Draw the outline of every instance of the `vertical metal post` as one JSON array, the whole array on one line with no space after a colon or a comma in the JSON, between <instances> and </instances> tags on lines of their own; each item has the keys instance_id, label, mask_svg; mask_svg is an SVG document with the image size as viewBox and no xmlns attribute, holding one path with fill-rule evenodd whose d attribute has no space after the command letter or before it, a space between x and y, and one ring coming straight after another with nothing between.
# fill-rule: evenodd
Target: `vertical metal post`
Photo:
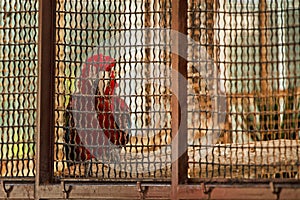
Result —
<instances>
[{"instance_id":1,"label":"vertical metal post","mask_svg":"<svg viewBox=\"0 0 300 200\"><path fill-rule=\"evenodd\" d=\"M39 199L38 188L40 185L44 185L51 182L53 175L53 159L54 151L53 153L54 130L54 85L55 63L55 16L56 0L39 0L39 40L38 49L39 53L38 60L38 100L37 126L36 147L36 195L35 199Z\"/></svg>"},{"instance_id":2,"label":"vertical metal post","mask_svg":"<svg viewBox=\"0 0 300 200\"><path fill-rule=\"evenodd\" d=\"M179 74L185 78L187 77L187 41L182 41L183 38L178 34L172 34L172 64L172 69L178 73L172 73L172 86L173 94L178 94L178 97L172 94L172 139L173 137L172 146L172 199L177 199L177 189L179 184L187 183L187 170L188 166L187 151L187 85L179 82ZM178 32L182 34L187 35L187 0L172 0L172 29L174 32ZM178 53L177 55L176 50Z\"/></svg>"}]
</instances>

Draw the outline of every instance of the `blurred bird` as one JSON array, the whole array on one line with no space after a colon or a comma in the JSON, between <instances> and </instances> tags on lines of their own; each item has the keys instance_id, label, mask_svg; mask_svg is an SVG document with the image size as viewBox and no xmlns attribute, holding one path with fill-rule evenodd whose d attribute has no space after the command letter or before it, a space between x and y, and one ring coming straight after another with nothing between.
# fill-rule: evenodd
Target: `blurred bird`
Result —
<instances>
[{"instance_id":1,"label":"blurred bird","mask_svg":"<svg viewBox=\"0 0 300 200\"><path fill-rule=\"evenodd\" d=\"M97 159L110 151L109 146L113 145L120 148L126 144L129 140L130 117L128 104L126 104L124 100L115 95L115 88L118 87L115 78L115 70L114 72L115 60L112 58L101 54L97 54L88 58L82 69L81 77L79 83L79 93L72 96L65 112L65 134L64 138L66 143L65 147L66 159L70 166L76 162L81 163L88 163L85 170L87 177L91 172L91 163L92 159Z\"/></svg>"}]
</instances>

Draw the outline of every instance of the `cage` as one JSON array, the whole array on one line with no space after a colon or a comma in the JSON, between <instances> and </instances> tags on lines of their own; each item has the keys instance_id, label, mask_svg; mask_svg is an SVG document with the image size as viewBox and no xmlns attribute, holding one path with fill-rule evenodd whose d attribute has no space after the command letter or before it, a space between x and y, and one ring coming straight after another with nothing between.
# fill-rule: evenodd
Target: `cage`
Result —
<instances>
[{"instance_id":1,"label":"cage","mask_svg":"<svg viewBox=\"0 0 300 200\"><path fill-rule=\"evenodd\" d=\"M297 199L297 193L286 192L283 188L298 188L300 167L299 160L299 107L300 39L299 2L288 0L217 1L187 0L136 0L132 1L92 0L38 0L5 0L0 2L0 115L0 147L1 173L0 180L5 197L23 198L25 194L32 198L82 198L87 190L90 198L136 198L195 199L204 197L225 199L216 192L212 193L212 188L232 188L251 187L257 189L248 191L253 195L258 191L266 193L264 188L271 187L270 195L285 194L289 198ZM227 198L233 198L238 193L231 193ZM24 190L23 184L29 184L29 189ZM118 189L121 184L125 189Z\"/></svg>"}]
</instances>

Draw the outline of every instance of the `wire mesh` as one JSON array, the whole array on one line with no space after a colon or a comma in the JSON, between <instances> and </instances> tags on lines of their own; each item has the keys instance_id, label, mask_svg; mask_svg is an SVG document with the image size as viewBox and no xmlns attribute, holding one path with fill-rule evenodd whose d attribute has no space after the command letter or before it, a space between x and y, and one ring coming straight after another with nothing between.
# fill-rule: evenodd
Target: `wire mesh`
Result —
<instances>
[{"instance_id":1,"label":"wire mesh","mask_svg":"<svg viewBox=\"0 0 300 200\"><path fill-rule=\"evenodd\" d=\"M22 177L33 177L35 174L35 166L34 162L35 152L35 146L34 137L36 125L35 120L36 116L37 74L37 42L38 34L37 30L38 18L38 5L36 0L2 0L0 3L0 89L1 93L0 98L1 105L0 106L0 155L1 165L0 167L1 173L0 177L8 177L13 178Z\"/></svg>"},{"instance_id":2,"label":"wire mesh","mask_svg":"<svg viewBox=\"0 0 300 200\"><path fill-rule=\"evenodd\" d=\"M193 178L215 180L225 178L239 180L288 179L299 180L300 169L299 144L299 93L300 40L299 1L273 1L269 0L239 1L206 1L190 0L189 5L188 18L188 33L201 47L207 56L206 62L200 62L199 54L191 44L189 48L189 105L188 110L191 121L188 126L188 134L189 176ZM206 69L207 74L202 74L197 71L201 67ZM214 83L214 88L208 85Z\"/></svg>"},{"instance_id":3,"label":"wire mesh","mask_svg":"<svg viewBox=\"0 0 300 200\"><path fill-rule=\"evenodd\" d=\"M113 180L134 180L142 178L146 180L166 181L170 179L171 152L171 122L170 99L172 94L168 89L170 82L170 55L166 41L169 33L163 30L154 31L163 28L170 28L170 16L171 8L169 0L159 1L114 1L110 0L100 1L94 1L58 0L56 13L57 19L56 30L57 38L56 45L57 55L56 60L55 117L56 121L55 130L55 177L59 179L77 178L82 179ZM156 32L160 33L155 36Z\"/></svg>"}]
</instances>

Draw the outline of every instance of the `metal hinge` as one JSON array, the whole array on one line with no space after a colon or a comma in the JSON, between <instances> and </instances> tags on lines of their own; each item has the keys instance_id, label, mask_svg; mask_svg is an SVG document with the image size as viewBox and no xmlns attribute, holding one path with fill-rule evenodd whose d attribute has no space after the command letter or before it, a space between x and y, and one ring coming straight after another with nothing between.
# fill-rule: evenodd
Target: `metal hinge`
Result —
<instances>
[{"instance_id":1,"label":"metal hinge","mask_svg":"<svg viewBox=\"0 0 300 200\"><path fill-rule=\"evenodd\" d=\"M147 192L148 188L148 186L142 186L141 182L139 180L137 183L137 189L140 195L140 199L143 200L145 197L145 193Z\"/></svg>"},{"instance_id":2,"label":"metal hinge","mask_svg":"<svg viewBox=\"0 0 300 200\"><path fill-rule=\"evenodd\" d=\"M67 199L69 198L69 195L72 189L72 185L68 185L68 187L65 182L66 181L61 181L61 185L63 194L64 194L64 198Z\"/></svg>"},{"instance_id":3,"label":"metal hinge","mask_svg":"<svg viewBox=\"0 0 300 200\"><path fill-rule=\"evenodd\" d=\"M279 199L281 191L281 188L280 187L276 187L274 184L274 182L270 182L269 184L270 186L271 192L276 195L277 198L275 199Z\"/></svg>"},{"instance_id":4,"label":"metal hinge","mask_svg":"<svg viewBox=\"0 0 300 200\"><path fill-rule=\"evenodd\" d=\"M213 188L206 185L205 184L203 181L201 184L201 188L204 194L210 195L211 191L212 193Z\"/></svg>"},{"instance_id":5,"label":"metal hinge","mask_svg":"<svg viewBox=\"0 0 300 200\"><path fill-rule=\"evenodd\" d=\"M1 181L2 188L5 193L6 193L6 197L9 198L11 192L12 192L14 185L10 184L11 185L6 184L6 182L5 181Z\"/></svg>"}]
</instances>

